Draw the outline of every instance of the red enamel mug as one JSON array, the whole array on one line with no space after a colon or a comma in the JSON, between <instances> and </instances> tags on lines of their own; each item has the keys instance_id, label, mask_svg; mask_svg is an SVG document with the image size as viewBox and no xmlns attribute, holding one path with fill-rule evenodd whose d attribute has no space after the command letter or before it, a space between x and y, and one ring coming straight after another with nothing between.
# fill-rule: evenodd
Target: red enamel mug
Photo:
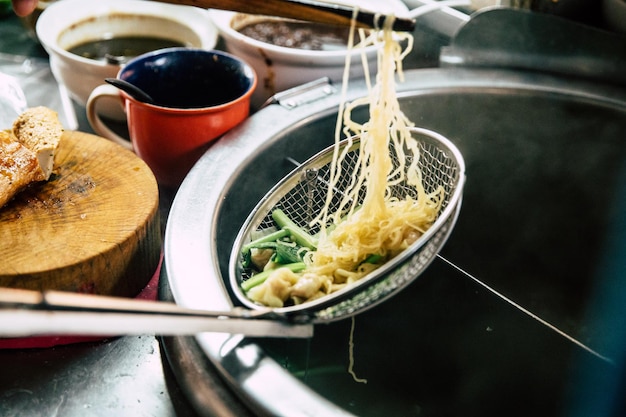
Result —
<instances>
[{"instance_id":1,"label":"red enamel mug","mask_svg":"<svg viewBox=\"0 0 626 417\"><path fill-rule=\"evenodd\" d=\"M150 96L151 102L143 102L108 84L100 85L93 90L87 103L87 114L90 124L96 133L134 151L152 170L159 183L168 187L177 187L191 168L212 142L247 118L250 111L250 98L256 86L256 76L253 69L242 60L224 52L189 48L168 48L144 54L130 61L119 71L117 78L128 82L138 87ZM113 131L100 117L96 111L97 101L104 97L120 97L126 113L130 142Z\"/></svg>"}]
</instances>

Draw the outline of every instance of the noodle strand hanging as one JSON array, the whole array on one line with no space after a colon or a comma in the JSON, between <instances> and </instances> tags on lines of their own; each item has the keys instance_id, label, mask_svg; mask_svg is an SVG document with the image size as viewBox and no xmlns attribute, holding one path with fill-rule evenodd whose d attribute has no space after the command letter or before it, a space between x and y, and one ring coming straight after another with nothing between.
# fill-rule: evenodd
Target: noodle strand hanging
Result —
<instances>
[{"instance_id":1,"label":"noodle strand hanging","mask_svg":"<svg viewBox=\"0 0 626 417\"><path fill-rule=\"evenodd\" d=\"M410 246L433 224L439 212L444 197L442 187L431 193L425 192L418 164L420 156L416 141L411 137L410 128L414 125L401 111L396 91L396 76L402 81L402 60L412 47L412 36L391 31L394 18L387 18L381 30L374 30L366 37L362 31L359 46L379 44L377 77L373 86L366 80L369 90L367 96L347 104L342 100L336 128L335 144L327 195L324 206L312 224L321 228L315 249L306 251L301 268L280 268L270 273L262 283L247 290L248 298L265 305L275 307L306 302L333 292L361 279ZM357 161L352 171L346 173L343 163L351 146L338 147L343 135L347 138L358 137L360 141ZM363 106L369 107L369 119L360 125L352 119L352 111ZM392 197L391 188L399 183L410 189L403 198ZM335 191L339 178L350 174L349 186L337 196ZM346 92L349 64L347 60L342 95ZM349 47L352 48L354 28L352 28ZM334 198L340 201L337 206L330 205Z\"/></svg>"}]
</instances>

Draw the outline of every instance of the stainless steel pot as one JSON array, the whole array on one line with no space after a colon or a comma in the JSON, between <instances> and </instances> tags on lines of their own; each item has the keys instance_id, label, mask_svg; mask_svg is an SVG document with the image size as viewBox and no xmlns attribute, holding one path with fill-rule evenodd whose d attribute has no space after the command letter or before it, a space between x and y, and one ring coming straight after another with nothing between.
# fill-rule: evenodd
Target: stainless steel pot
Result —
<instances>
[{"instance_id":1,"label":"stainless steel pot","mask_svg":"<svg viewBox=\"0 0 626 417\"><path fill-rule=\"evenodd\" d=\"M584 365L605 376L615 372L616 345L587 313L594 303L596 284L617 278L599 272L615 258L608 256L615 218L612 206L626 186L618 174L626 165L626 91L620 87L577 79L508 70L452 68L408 71L400 91L402 108L417 125L438 131L456 143L467 162L467 181L462 213L442 256L453 264L437 261L406 291L356 319L354 354L356 374L369 380L367 384L356 383L348 373L350 320L319 327L310 343L290 340L258 341L228 334L206 333L194 337L200 361L207 360L238 398L258 414L323 416L334 415L524 415L540 407L545 415L556 415L569 403L571 369ZM165 269L175 302L189 308L230 309L234 305L225 282L231 245L240 226L260 197L292 168L286 155L301 161L331 143L339 94L327 89L266 107L214 145L193 169L175 197L166 230ZM351 98L365 94L365 85L356 81L348 91ZM190 396L203 391L197 378L190 388ZM618 325L605 322L609 329L618 335ZM174 367L179 359L170 355Z\"/></svg>"},{"instance_id":2,"label":"stainless steel pot","mask_svg":"<svg viewBox=\"0 0 626 417\"><path fill-rule=\"evenodd\" d=\"M502 9L476 14L458 30L439 58L447 68L410 70L400 87L401 107L418 126L437 131L452 140L463 153L467 169L463 208L454 231L439 257L409 288L356 319L316 327L311 341L245 339L236 335L202 334L190 339L164 339L164 345L179 380L200 413L207 416L252 414L324 416L332 415L473 416L559 415L608 415L621 396L626 330L620 320L626 300L623 282L626 199L626 89L623 76L623 40L589 28L544 15ZM195 166L177 194L166 230L164 271L176 302L192 308L229 309L234 302L225 284L230 251L238 229L260 197L292 168L286 157L303 160L331 143L340 95L330 87L314 85L303 94L286 94L218 142ZM349 88L349 99L365 95L365 85L358 81ZM348 372L351 356L355 378Z\"/></svg>"}]
</instances>

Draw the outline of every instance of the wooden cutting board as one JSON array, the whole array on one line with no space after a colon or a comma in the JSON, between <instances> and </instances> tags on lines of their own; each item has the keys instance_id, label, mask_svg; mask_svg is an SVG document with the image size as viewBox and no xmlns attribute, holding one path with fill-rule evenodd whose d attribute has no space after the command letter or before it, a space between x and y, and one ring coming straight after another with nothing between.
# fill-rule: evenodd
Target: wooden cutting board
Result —
<instances>
[{"instance_id":1,"label":"wooden cutting board","mask_svg":"<svg viewBox=\"0 0 626 417\"><path fill-rule=\"evenodd\" d=\"M134 154L105 139L81 132L66 131L61 139L55 160L53 175L48 182L33 185L0 209L0 286L38 290L50 289L84 293L130 297L136 296L152 277L158 266L161 250L161 239L158 204L158 189L156 181L149 167Z\"/></svg>"}]
</instances>

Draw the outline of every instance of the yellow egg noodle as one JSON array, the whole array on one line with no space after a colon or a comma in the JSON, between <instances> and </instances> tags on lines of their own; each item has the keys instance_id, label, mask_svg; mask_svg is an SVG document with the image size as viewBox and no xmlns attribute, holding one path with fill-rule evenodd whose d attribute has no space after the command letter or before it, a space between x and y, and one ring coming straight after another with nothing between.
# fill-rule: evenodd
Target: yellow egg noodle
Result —
<instances>
[{"instance_id":1,"label":"yellow egg noodle","mask_svg":"<svg viewBox=\"0 0 626 417\"><path fill-rule=\"evenodd\" d=\"M386 19L382 30L373 30L367 35L361 30L359 47L379 44L378 67L375 86L366 78L369 95L346 104L342 98L336 127L335 144L325 206L314 221L321 229L316 250L310 251L304 259L306 267L302 272L293 272L286 268L278 268L261 284L250 289L246 294L252 300L271 307L282 307L287 304L298 304L327 295L359 280L410 246L431 226L440 210L443 199L443 187L427 194L422 184L421 172L418 166L419 158L418 142L411 137L410 128L415 125L401 112L397 97L395 74L402 81L402 60L411 51L413 39L410 34L391 31L393 21L393 17ZM342 163L351 146L338 147L343 134L348 139L356 136L360 138L357 164L351 175L351 185L337 197L333 191L342 173ZM414 189L403 199L391 197L390 187L403 182ZM369 105L369 120L362 125L351 119L354 108ZM342 94L345 95L348 79L349 57L346 61ZM340 196L339 207L330 212L331 200ZM350 36L349 50L353 48L353 29ZM360 204L358 196L364 188L365 195ZM401 162L394 170L393 159ZM373 256L379 260L373 262L366 261Z\"/></svg>"}]
</instances>

